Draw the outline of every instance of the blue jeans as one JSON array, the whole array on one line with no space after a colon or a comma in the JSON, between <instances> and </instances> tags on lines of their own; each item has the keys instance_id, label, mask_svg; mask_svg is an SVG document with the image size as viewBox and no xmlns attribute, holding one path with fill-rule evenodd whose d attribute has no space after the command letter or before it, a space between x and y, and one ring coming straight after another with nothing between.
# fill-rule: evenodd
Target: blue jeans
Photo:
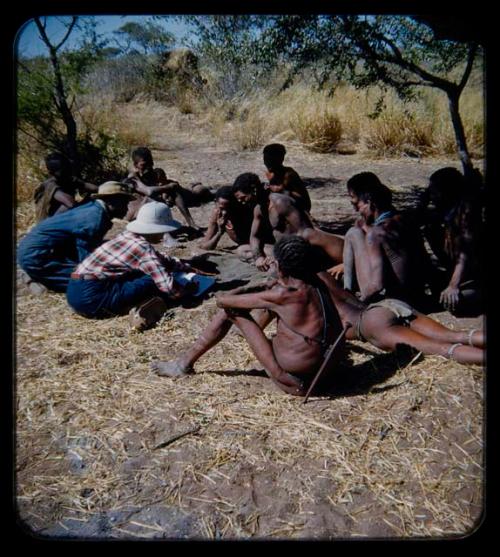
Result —
<instances>
[{"instance_id":1,"label":"blue jeans","mask_svg":"<svg viewBox=\"0 0 500 557\"><path fill-rule=\"evenodd\" d=\"M85 317L100 319L124 314L128 312L130 308L148 298L155 295L165 297L167 296L159 290L151 277L141 273L135 273L117 277L101 280L70 279L66 293L68 304L79 314Z\"/></svg>"}]
</instances>

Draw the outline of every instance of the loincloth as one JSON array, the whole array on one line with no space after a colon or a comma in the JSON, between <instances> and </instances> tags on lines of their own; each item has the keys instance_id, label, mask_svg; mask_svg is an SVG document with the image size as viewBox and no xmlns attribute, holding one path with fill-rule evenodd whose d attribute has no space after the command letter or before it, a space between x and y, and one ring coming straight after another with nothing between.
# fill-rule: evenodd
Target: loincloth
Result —
<instances>
[{"instance_id":1,"label":"loincloth","mask_svg":"<svg viewBox=\"0 0 500 557\"><path fill-rule=\"evenodd\" d=\"M366 339L362 333L361 329L363 316L370 310L374 308L381 307L389 310L394 314L397 319L399 324L406 326L409 326L411 321L416 317L414 309L406 303L400 300L389 298L387 298L368 305L360 314L354 328L356 336L356 340L366 341Z\"/></svg>"}]
</instances>

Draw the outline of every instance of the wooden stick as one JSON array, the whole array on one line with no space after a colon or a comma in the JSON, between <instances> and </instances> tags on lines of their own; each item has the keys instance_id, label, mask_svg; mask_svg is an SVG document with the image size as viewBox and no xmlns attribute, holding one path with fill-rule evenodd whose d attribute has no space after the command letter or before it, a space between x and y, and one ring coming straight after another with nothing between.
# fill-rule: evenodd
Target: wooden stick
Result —
<instances>
[{"instance_id":1,"label":"wooden stick","mask_svg":"<svg viewBox=\"0 0 500 557\"><path fill-rule=\"evenodd\" d=\"M306 404L309 397L312 391L324 370L329 363L332 356L336 348L339 343L343 338L348 330L352 325L351 323L346 323L343 329L336 340L328 349L325 354L323 362L321 366L313 380L306 394L303 404Z\"/></svg>"},{"instance_id":2,"label":"wooden stick","mask_svg":"<svg viewBox=\"0 0 500 557\"><path fill-rule=\"evenodd\" d=\"M153 449L154 450L165 447L168 445L181 438L192 433L198 432L200 430L200 426L196 426L194 427L179 433L173 435L167 439L154 446Z\"/></svg>"}]
</instances>

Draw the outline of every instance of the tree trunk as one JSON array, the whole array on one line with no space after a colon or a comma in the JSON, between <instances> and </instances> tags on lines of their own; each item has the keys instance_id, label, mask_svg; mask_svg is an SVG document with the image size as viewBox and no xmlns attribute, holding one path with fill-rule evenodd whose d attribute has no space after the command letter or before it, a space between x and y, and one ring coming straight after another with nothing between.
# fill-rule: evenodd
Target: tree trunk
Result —
<instances>
[{"instance_id":1,"label":"tree trunk","mask_svg":"<svg viewBox=\"0 0 500 557\"><path fill-rule=\"evenodd\" d=\"M456 143L459 156L463 169L464 174L466 177L470 176L473 170L473 166L470 157L467 146L466 138L462 121L459 110L459 104L460 92L457 90L449 90L447 91L450 113L455 134Z\"/></svg>"},{"instance_id":2,"label":"tree trunk","mask_svg":"<svg viewBox=\"0 0 500 557\"><path fill-rule=\"evenodd\" d=\"M63 81L56 52L51 48L50 56L52 65L54 70L55 80L55 89L59 110L65 124L67 133L67 145L68 155L74 166L74 171L78 174L79 166L79 162L77 144L77 124L68 105L66 98Z\"/></svg>"}]
</instances>

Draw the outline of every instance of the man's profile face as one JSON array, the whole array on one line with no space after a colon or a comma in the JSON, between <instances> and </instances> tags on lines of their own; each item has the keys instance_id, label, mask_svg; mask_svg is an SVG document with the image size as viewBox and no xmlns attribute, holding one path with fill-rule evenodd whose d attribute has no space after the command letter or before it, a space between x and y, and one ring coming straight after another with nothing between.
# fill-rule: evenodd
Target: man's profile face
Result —
<instances>
[{"instance_id":1,"label":"man's profile face","mask_svg":"<svg viewBox=\"0 0 500 557\"><path fill-rule=\"evenodd\" d=\"M359 212L359 198L353 191L349 190L348 189L348 193L350 198L351 203L353 207L356 212Z\"/></svg>"},{"instance_id":2,"label":"man's profile face","mask_svg":"<svg viewBox=\"0 0 500 557\"><path fill-rule=\"evenodd\" d=\"M105 200L105 201L108 206L109 207L114 218L123 218L126 214L128 209L128 205L131 199L127 196L123 195L114 195Z\"/></svg>"},{"instance_id":3,"label":"man's profile face","mask_svg":"<svg viewBox=\"0 0 500 557\"><path fill-rule=\"evenodd\" d=\"M271 171L276 168L278 168L281 166L282 160L278 157L268 154L264 154L263 157L264 164L269 171Z\"/></svg>"},{"instance_id":4,"label":"man's profile face","mask_svg":"<svg viewBox=\"0 0 500 557\"><path fill-rule=\"evenodd\" d=\"M251 193L245 193L241 191L236 191L235 193L234 191L234 196L237 202L243 205L247 205L251 203L254 199L254 195Z\"/></svg>"},{"instance_id":5,"label":"man's profile face","mask_svg":"<svg viewBox=\"0 0 500 557\"><path fill-rule=\"evenodd\" d=\"M371 224L374 220L374 208L371 202L360 199L358 199L357 208L358 212L363 218L367 224Z\"/></svg>"}]
</instances>

